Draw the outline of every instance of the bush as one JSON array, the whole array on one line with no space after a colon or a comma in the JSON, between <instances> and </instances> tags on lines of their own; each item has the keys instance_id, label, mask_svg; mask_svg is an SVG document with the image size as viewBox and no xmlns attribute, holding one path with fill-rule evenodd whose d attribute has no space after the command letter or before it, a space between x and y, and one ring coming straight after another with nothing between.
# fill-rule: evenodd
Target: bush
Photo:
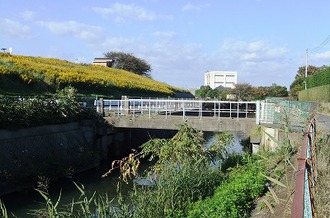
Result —
<instances>
[{"instance_id":1,"label":"bush","mask_svg":"<svg viewBox=\"0 0 330 218\"><path fill-rule=\"evenodd\" d=\"M330 90L330 83L329 85L325 85L312 88L305 90L300 91L299 94L299 101L303 101L320 102L330 102L330 94L329 96Z\"/></svg>"},{"instance_id":2,"label":"bush","mask_svg":"<svg viewBox=\"0 0 330 218\"><path fill-rule=\"evenodd\" d=\"M0 129L11 129L26 128L45 125L48 124L55 124L73 122L85 119L91 119L95 120L99 118L97 114L92 108L83 108L75 98L75 89L68 87L49 97L43 96L36 96L32 98L18 98L0 97Z\"/></svg>"},{"instance_id":3,"label":"bush","mask_svg":"<svg viewBox=\"0 0 330 218\"><path fill-rule=\"evenodd\" d=\"M186 209L189 203L213 194L214 190L220 183L223 178L220 171L212 167L209 163L198 162L192 163L186 162L177 167L169 166L165 168L163 172L157 180L155 187L136 187L135 192L132 193L131 197L134 208L134 213L136 217L152 218L155 217L181 217L182 214L186 213Z\"/></svg>"},{"instance_id":4,"label":"bush","mask_svg":"<svg viewBox=\"0 0 330 218\"><path fill-rule=\"evenodd\" d=\"M265 171L263 164L257 161L249 161L246 165L237 167L232 170L229 174L229 177L216 189L215 194L211 197L203 201L202 200L194 203L191 209L188 213L188 217L194 218L207 217L248 217L252 204L253 199L259 196L265 192L265 188L266 178L260 173Z\"/></svg>"},{"instance_id":5,"label":"bush","mask_svg":"<svg viewBox=\"0 0 330 218\"><path fill-rule=\"evenodd\" d=\"M320 72L306 78L307 88L311 88L321 86L330 84L330 67L327 67L326 69Z\"/></svg>"}]
</instances>

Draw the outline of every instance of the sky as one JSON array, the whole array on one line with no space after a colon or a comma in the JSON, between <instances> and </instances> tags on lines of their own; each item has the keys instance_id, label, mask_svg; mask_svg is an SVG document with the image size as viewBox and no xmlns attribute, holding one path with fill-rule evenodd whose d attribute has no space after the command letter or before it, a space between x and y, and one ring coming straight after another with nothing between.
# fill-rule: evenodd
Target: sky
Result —
<instances>
[{"instance_id":1,"label":"sky","mask_svg":"<svg viewBox=\"0 0 330 218\"><path fill-rule=\"evenodd\" d=\"M11 48L13 54L31 56L51 57L79 63L92 63L95 57L104 57L104 53L112 51L129 53L148 62L152 67L151 76L155 80L185 89L198 88L204 84L204 74L208 71L218 70L223 71L237 71L239 83L248 83L254 86L269 86L274 83L288 87L293 81L299 67L305 66L307 57L308 64L316 66L330 65L330 20L329 16L330 0L202 0L125 0L121 1L103 0L57 0L53 1L35 0L0 0L0 48Z\"/></svg>"}]
</instances>

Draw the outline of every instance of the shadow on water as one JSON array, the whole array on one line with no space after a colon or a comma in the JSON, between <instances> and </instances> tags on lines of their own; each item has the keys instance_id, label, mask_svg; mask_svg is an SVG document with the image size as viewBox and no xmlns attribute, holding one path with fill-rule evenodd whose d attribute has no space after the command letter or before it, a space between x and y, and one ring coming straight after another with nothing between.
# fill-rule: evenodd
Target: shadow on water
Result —
<instances>
[{"instance_id":1,"label":"shadow on water","mask_svg":"<svg viewBox=\"0 0 330 218\"><path fill-rule=\"evenodd\" d=\"M71 178L62 179L52 182L49 187L49 193L53 202L55 203L61 192L61 205L66 205L71 203L73 199L76 201L79 199L80 195L79 191L74 184L73 181L84 185L84 189L88 197L92 196L95 191L96 193L96 198L100 195L107 194L110 199L114 198L118 195L116 190L118 179L118 173L114 173L104 178L100 177L110 168L103 166L98 169L94 169L75 175ZM34 217L27 214L36 209L45 208L42 204L46 202L37 191L33 190L27 190L25 191L11 194L1 197L8 211L13 213L16 217ZM132 184L121 184L121 192L124 196L132 187Z\"/></svg>"},{"instance_id":2,"label":"shadow on water","mask_svg":"<svg viewBox=\"0 0 330 218\"><path fill-rule=\"evenodd\" d=\"M102 179L102 175L110 169L109 164L105 164L97 168L75 175L71 178L62 179L52 182L49 187L49 191L52 201L56 202L61 192L61 205L66 205L72 202L73 198L76 202L79 199L80 193L74 184L73 181L84 185L84 189L88 197L92 196L95 191L96 193L96 198L101 195L104 196L106 193L110 199L118 197L116 189L118 181L118 172L113 173ZM25 191L11 194L1 197L8 211L13 213L16 217L34 217L27 214L34 210L44 208L44 200L38 192L34 190L27 190ZM240 137L234 134L234 143L228 150L229 153L242 153L242 147L240 144ZM213 143L216 138L216 133L212 132L204 132L204 137L209 145ZM132 181L128 184L121 184L121 194L125 196L132 187ZM141 165L141 172L153 164L146 162ZM146 181L142 180L138 179L137 183Z\"/></svg>"}]
</instances>

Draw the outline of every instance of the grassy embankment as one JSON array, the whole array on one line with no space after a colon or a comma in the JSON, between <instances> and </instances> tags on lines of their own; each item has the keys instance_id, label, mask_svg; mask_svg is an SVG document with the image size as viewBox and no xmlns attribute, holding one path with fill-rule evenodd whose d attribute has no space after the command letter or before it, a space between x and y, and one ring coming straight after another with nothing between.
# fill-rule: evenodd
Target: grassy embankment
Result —
<instances>
[{"instance_id":1,"label":"grassy embankment","mask_svg":"<svg viewBox=\"0 0 330 218\"><path fill-rule=\"evenodd\" d=\"M54 93L57 90L62 89L67 86L71 86L77 89L79 94L87 96L103 95L107 97L121 97L122 95L135 96L153 96L162 97L172 96L177 92L188 92L171 86L127 71L89 64L78 64L62 60L51 58L36 57L13 55L5 53L0 53L0 94L10 96L42 95Z\"/></svg>"}]
</instances>

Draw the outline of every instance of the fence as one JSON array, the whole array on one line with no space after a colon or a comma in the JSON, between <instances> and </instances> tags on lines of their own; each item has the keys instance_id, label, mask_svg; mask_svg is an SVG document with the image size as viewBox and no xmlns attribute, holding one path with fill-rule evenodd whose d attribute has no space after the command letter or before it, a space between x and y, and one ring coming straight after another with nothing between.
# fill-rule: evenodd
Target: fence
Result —
<instances>
[{"instance_id":1,"label":"fence","mask_svg":"<svg viewBox=\"0 0 330 218\"><path fill-rule=\"evenodd\" d=\"M244 102L225 101L213 100L178 99L135 99L113 100L100 99L95 101L96 110L101 113L106 114L113 114L118 117L129 114L133 116L142 115L150 117L158 115L163 115L165 119L171 116L182 116L182 120L189 116L193 116L201 118L205 116L209 117L211 116L219 119L223 117L240 119L241 118L255 118L259 121L259 103L254 101Z\"/></svg>"},{"instance_id":2,"label":"fence","mask_svg":"<svg viewBox=\"0 0 330 218\"><path fill-rule=\"evenodd\" d=\"M316 181L316 173L315 160L316 144L315 140L316 132L316 124L315 119L312 119L307 127L301 149L300 157L298 159L298 170L296 173L295 190L292 207L291 214L291 218L304 217L316 217L316 211L314 202L314 198Z\"/></svg>"},{"instance_id":3,"label":"fence","mask_svg":"<svg viewBox=\"0 0 330 218\"><path fill-rule=\"evenodd\" d=\"M293 131L303 131L308 121L315 106L315 104L310 102L303 102L288 100L281 98L268 98L260 103L260 123L269 124L282 125L287 125L289 124Z\"/></svg>"}]
</instances>

